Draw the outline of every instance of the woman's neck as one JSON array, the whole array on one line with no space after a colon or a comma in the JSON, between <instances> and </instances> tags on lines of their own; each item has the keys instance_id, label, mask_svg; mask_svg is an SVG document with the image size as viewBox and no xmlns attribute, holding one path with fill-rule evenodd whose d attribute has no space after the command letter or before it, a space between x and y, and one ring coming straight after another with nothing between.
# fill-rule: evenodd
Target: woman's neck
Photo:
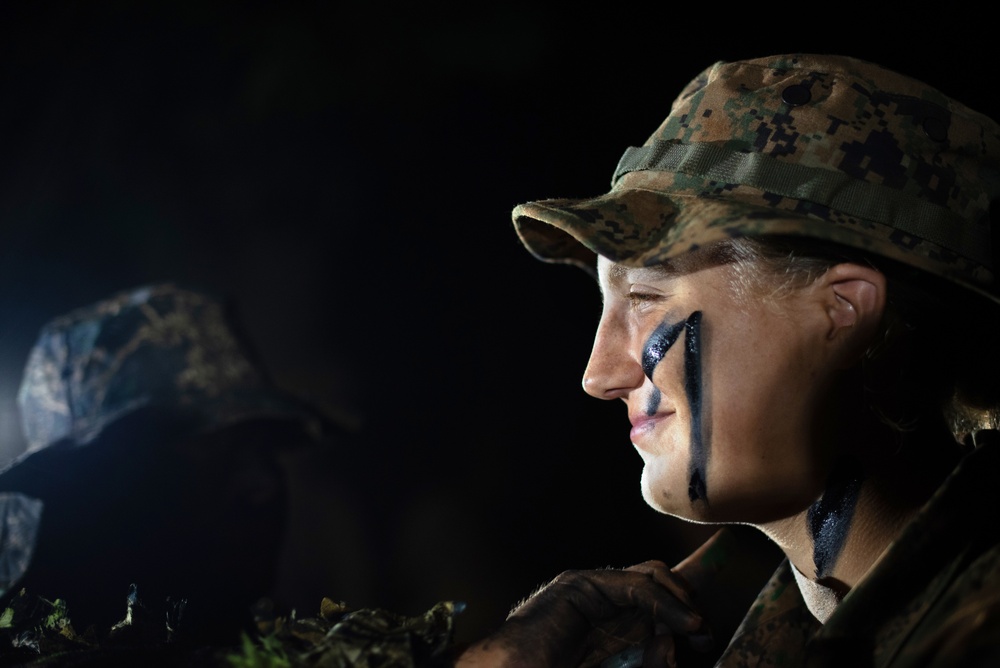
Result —
<instances>
[{"instance_id":1,"label":"woman's neck","mask_svg":"<svg viewBox=\"0 0 1000 668\"><path fill-rule=\"evenodd\" d=\"M899 446L868 442L863 448L852 448L853 453L843 457L830 475L824 492L810 507L786 518L757 526L779 546L802 577L825 587L840 599L863 580L886 550L955 466L961 454L948 435L936 430L909 434Z\"/></svg>"},{"instance_id":2,"label":"woman's neck","mask_svg":"<svg viewBox=\"0 0 1000 668\"><path fill-rule=\"evenodd\" d=\"M918 507L902 508L884 503L873 487L875 483L869 480L856 482L858 490L836 486L809 508L791 517L757 526L778 545L801 575L830 589L840 598L860 582L917 511Z\"/></svg>"}]
</instances>

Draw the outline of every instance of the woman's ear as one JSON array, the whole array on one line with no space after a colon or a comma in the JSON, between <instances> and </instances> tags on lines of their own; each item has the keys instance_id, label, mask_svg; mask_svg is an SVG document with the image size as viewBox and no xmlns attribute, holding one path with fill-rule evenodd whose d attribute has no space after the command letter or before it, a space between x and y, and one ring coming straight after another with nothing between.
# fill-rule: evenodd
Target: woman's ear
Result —
<instances>
[{"instance_id":1,"label":"woman's ear","mask_svg":"<svg viewBox=\"0 0 1000 668\"><path fill-rule=\"evenodd\" d=\"M886 299L886 280L884 274L869 266L852 263L843 263L831 267L818 281L828 318L827 339L844 343L845 364L852 365L868 346L877 330L885 309Z\"/></svg>"}]
</instances>

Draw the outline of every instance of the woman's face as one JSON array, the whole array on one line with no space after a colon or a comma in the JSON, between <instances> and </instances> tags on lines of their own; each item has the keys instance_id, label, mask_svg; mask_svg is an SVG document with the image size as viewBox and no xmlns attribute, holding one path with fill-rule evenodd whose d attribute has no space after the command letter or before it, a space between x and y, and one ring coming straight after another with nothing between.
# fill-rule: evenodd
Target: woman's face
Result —
<instances>
[{"instance_id":1,"label":"woman's face","mask_svg":"<svg viewBox=\"0 0 1000 668\"><path fill-rule=\"evenodd\" d=\"M821 493L832 463L831 446L822 438L829 388L838 370L831 349L831 318L820 293L809 286L772 301L750 293L742 297L735 287L734 265L717 265L682 274L667 268L626 268L601 258L597 268L605 305L584 379L585 391L598 398L623 400L632 424L631 440L643 459L642 490L646 502L658 510L695 521L763 523L790 516L807 508Z\"/></svg>"}]
</instances>

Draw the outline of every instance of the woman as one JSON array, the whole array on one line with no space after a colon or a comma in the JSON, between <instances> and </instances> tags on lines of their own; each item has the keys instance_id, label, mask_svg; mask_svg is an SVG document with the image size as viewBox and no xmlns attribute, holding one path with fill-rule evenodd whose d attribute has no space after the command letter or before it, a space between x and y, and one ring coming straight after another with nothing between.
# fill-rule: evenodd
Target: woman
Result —
<instances>
[{"instance_id":1,"label":"woman","mask_svg":"<svg viewBox=\"0 0 1000 668\"><path fill-rule=\"evenodd\" d=\"M630 439L643 459L642 490L646 502L662 512L700 523L754 525L776 543L786 557L729 643L711 649L711 624L698 605L726 591L712 591L713 575L729 558L738 569L738 548L724 530L676 568L652 561L628 569L563 573L515 609L497 632L462 653L458 666L677 665L708 660L722 666L933 666L978 665L1000 654L1000 532L990 520L1000 506L995 384L997 313L989 208L1000 193L1000 125L920 82L856 58L799 54L712 65L687 86L645 146L626 150L607 194L590 200L545 200L516 207L514 224L525 247L542 260L576 264L596 273L605 304L583 383L589 395L625 403L632 426Z\"/></svg>"}]
</instances>

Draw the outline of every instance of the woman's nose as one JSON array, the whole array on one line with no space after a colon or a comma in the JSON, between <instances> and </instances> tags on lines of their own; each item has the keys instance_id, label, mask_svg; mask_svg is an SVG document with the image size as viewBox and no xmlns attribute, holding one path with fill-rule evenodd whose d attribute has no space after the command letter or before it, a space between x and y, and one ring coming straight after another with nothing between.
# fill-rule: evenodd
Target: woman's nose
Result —
<instances>
[{"instance_id":1,"label":"woman's nose","mask_svg":"<svg viewBox=\"0 0 1000 668\"><path fill-rule=\"evenodd\" d=\"M608 318L603 318L596 333L593 348L583 378L583 388L589 395L601 399L615 399L623 397L643 384L645 376L640 362L631 349L631 341L627 332Z\"/></svg>"}]
</instances>

